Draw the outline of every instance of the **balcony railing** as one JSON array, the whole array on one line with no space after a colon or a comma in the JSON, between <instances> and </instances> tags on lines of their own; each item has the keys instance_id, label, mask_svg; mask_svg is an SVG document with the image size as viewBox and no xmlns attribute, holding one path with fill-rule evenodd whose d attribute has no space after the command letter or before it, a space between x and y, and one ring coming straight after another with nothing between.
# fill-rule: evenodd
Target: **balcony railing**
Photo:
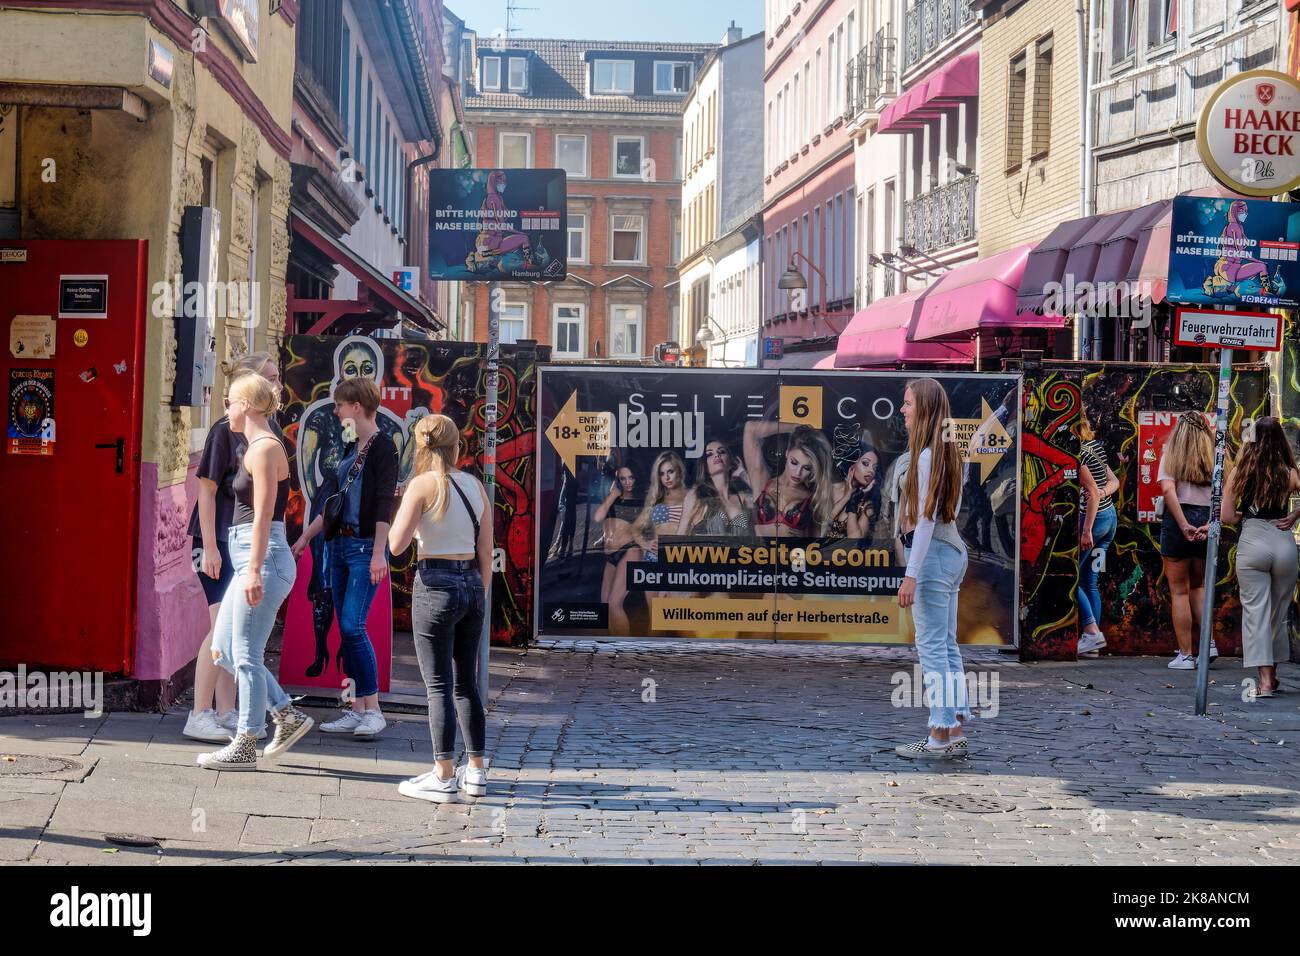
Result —
<instances>
[{"instance_id":1,"label":"balcony railing","mask_svg":"<svg viewBox=\"0 0 1300 956\"><path fill-rule=\"evenodd\" d=\"M975 238L976 193L978 176L970 174L903 203L903 243L924 252L946 248Z\"/></svg>"},{"instance_id":2,"label":"balcony railing","mask_svg":"<svg viewBox=\"0 0 1300 956\"><path fill-rule=\"evenodd\" d=\"M975 19L975 14L968 0L917 0L907 10L905 18L905 34L904 69L909 70Z\"/></svg>"},{"instance_id":3,"label":"balcony railing","mask_svg":"<svg viewBox=\"0 0 1300 956\"><path fill-rule=\"evenodd\" d=\"M846 118L851 118L860 112L875 108L881 98L893 95L897 87L895 60L895 41L883 28L878 30L873 40L849 61L847 72Z\"/></svg>"}]
</instances>

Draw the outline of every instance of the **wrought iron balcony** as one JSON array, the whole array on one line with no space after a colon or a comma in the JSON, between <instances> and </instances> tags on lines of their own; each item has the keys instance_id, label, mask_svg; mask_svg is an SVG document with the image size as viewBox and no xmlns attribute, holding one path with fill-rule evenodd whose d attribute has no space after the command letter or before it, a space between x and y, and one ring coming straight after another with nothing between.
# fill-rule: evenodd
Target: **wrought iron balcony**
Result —
<instances>
[{"instance_id":1,"label":"wrought iron balcony","mask_svg":"<svg viewBox=\"0 0 1300 956\"><path fill-rule=\"evenodd\" d=\"M968 0L917 0L907 10L905 18L905 35L904 70L909 70L953 36L977 18Z\"/></svg>"},{"instance_id":2,"label":"wrought iron balcony","mask_svg":"<svg viewBox=\"0 0 1300 956\"><path fill-rule=\"evenodd\" d=\"M881 28L870 43L862 48L849 62L846 73L847 92L845 119L850 119L863 111L877 109L882 98L894 95L897 89L895 58L895 40Z\"/></svg>"},{"instance_id":3,"label":"wrought iron balcony","mask_svg":"<svg viewBox=\"0 0 1300 956\"><path fill-rule=\"evenodd\" d=\"M973 173L903 203L903 242L923 252L928 252L949 247L975 238L976 197L978 177Z\"/></svg>"}]
</instances>

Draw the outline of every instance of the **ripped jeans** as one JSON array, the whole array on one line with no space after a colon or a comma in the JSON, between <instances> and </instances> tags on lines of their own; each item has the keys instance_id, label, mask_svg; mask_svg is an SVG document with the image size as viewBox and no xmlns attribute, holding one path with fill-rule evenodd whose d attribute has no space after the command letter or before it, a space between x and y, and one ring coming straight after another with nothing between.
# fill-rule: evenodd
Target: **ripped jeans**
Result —
<instances>
[{"instance_id":1,"label":"ripped jeans","mask_svg":"<svg viewBox=\"0 0 1300 956\"><path fill-rule=\"evenodd\" d=\"M957 641L958 604L959 590L969 562L966 552L943 540L933 540L919 571L912 611L915 634L915 646L923 672L924 702L929 705L929 726L933 729L952 729L959 726L958 715L969 720L968 692L961 654Z\"/></svg>"},{"instance_id":2,"label":"ripped jeans","mask_svg":"<svg viewBox=\"0 0 1300 956\"><path fill-rule=\"evenodd\" d=\"M220 607L212 639L214 661L234 676L237 684L239 712L238 733L258 735L265 729L268 701L272 709L278 710L289 704L290 699L264 664L265 649L280 607L290 594L296 575L296 563L289 547L283 522L272 522L262 570L264 596L256 607L249 607L244 589L244 577L250 563L253 525L235 525L230 529L228 543L234 574Z\"/></svg>"}]
</instances>

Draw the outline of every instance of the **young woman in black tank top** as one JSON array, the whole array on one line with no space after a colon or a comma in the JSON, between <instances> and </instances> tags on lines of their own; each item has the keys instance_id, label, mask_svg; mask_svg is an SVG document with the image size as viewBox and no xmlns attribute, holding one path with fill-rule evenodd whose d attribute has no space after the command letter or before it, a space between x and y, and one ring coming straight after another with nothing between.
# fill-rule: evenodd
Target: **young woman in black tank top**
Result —
<instances>
[{"instance_id":1,"label":"young woman in black tank top","mask_svg":"<svg viewBox=\"0 0 1300 956\"><path fill-rule=\"evenodd\" d=\"M268 419L279 407L278 390L259 375L248 374L232 381L226 403L231 431L243 434L248 444L232 486L236 504L228 544L235 577L223 600L212 639L212 659L235 676L238 688L239 716L236 734L227 748L197 757L199 765L216 770L257 770L256 738L265 728L268 705L276 730L263 755L274 759L298 741L313 727L313 719L297 709L264 664L264 652L279 609L291 591L296 574L295 562L287 541L283 519L289 484L289 466L284 447L269 426Z\"/></svg>"}]
</instances>

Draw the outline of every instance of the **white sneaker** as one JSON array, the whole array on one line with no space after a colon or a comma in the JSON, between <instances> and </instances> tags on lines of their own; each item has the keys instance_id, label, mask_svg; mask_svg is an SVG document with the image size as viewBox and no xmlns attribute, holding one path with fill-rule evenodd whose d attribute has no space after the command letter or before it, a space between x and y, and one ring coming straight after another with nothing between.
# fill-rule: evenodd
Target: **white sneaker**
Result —
<instances>
[{"instance_id":1,"label":"white sneaker","mask_svg":"<svg viewBox=\"0 0 1300 956\"><path fill-rule=\"evenodd\" d=\"M353 732L353 736L364 738L372 738L380 734L386 728L386 721L379 709L368 709L361 716Z\"/></svg>"},{"instance_id":2,"label":"white sneaker","mask_svg":"<svg viewBox=\"0 0 1300 956\"><path fill-rule=\"evenodd\" d=\"M1106 646L1104 635L1099 632L1097 633L1085 633L1080 636L1077 647L1077 656L1081 657L1086 656L1096 657L1098 651Z\"/></svg>"},{"instance_id":3,"label":"white sneaker","mask_svg":"<svg viewBox=\"0 0 1300 956\"><path fill-rule=\"evenodd\" d=\"M465 764L456 771L456 777L461 789L467 796L482 797L487 794L487 774L485 768L474 768Z\"/></svg>"},{"instance_id":4,"label":"white sneaker","mask_svg":"<svg viewBox=\"0 0 1300 956\"><path fill-rule=\"evenodd\" d=\"M350 709L345 711L337 720L320 724L320 730L325 733L351 734L361 722L362 716L360 712Z\"/></svg>"},{"instance_id":5,"label":"white sneaker","mask_svg":"<svg viewBox=\"0 0 1300 956\"><path fill-rule=\"evenodd\" d=\"M1210 643L1209 654L1209 658L1211 662L1220 655L1213 638Z\"/></svg>"},{"instance_id":6,"label":"white sneaker","mask_svg":"<svg viewBox=\"0 0 1300 956\"><path fill-rule=\"evenodd\" d=\"M216 716L216 720L221 726L230 731L232 735L237 731L238 727L239 712L237 708L233 708L223 713Z\"/></svg>"},{"instance_id":7,"label":"white sneaker","mask_svg":"<svg viewBox=\"0 0 1300 956\"><path fill-rule=\"evenodd\" d=\"M1184 670L1195 670L1197 666L1196 658L1184 655L1180 651L1167 665L1169 669Z\"/></svg>"},{"instance_id":8,"label":"white sneaker","mask_svg":"<svg viewBox=\"0 0 1300 956\"><path fill-rule=\"evenodd\" d=\"M183 736L199 741L219 743L229 743L232 739L233 733L222 726L215 711L207 708L196 715L192 712L188 715L183 732Z\"/></svg>"},{"instance_id":9,"label":"white sneaker","mask_svg":"<svg viewBox=\"0 0 1300 956\"><path fill-rule=\"evenodd\" d=\"M438 777L435 769L413 778L404 781L398 785L399 793L405 796L437 803L447 803L457 800L460 775L456 774L444 781Z\"/></svg>"}]
</instances>

